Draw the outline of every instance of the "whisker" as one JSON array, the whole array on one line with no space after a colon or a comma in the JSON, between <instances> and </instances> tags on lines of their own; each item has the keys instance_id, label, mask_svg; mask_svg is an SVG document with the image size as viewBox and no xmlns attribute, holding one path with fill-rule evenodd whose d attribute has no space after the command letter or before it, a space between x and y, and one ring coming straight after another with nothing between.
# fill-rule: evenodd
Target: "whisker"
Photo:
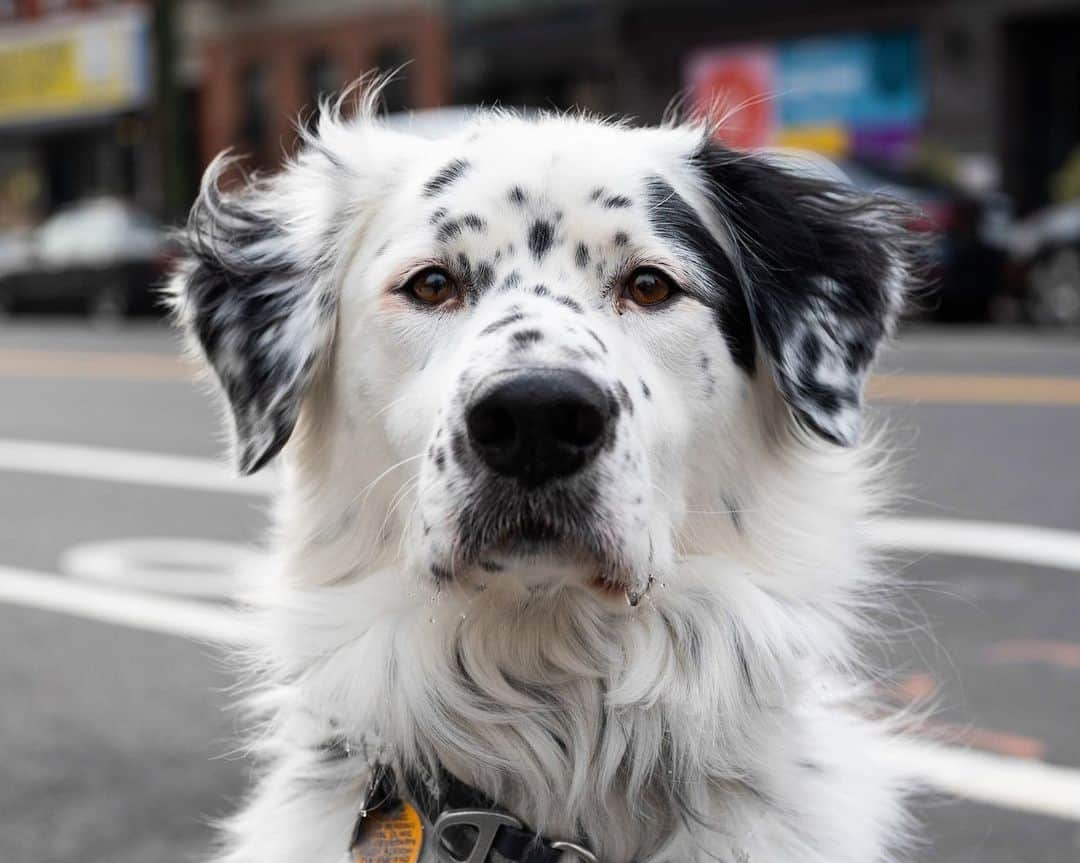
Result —
<instances>
[{"instance_id":1,"label":"whisker","mask_svg":"<svg viewBox=\"0 0 1080 863\"><path fill-rule=\"evenodd\" d=\"M368 497L376 485L389 474L398 468L408 463L424 457L424 452L408 457L390 466L381 473L349 501L349 507L355 504L362 498L361 506L365 505Z\"/></svg>"}]
</instances>

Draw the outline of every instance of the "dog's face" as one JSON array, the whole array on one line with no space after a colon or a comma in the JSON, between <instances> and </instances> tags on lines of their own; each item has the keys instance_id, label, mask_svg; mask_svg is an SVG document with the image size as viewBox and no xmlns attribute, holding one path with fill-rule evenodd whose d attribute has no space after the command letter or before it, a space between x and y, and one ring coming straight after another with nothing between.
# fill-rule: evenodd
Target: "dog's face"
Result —
<instances>
[{"instance_id":1,"label":"dog's face","mask_svg":"<svg viewBox=\"0 0 1080 863\"><path fill-rule=\"evenodd\" d=\"M388 405L384 422L400 458L423 452L407 548L424 575L446 586L463 578L482 582L504 569L541 583L570 576L638 594L670 564L673 509L681 505L682 471L706 468L691 446L694 431L737 409L741 379L717 320L716 305L727 286L711 285L695 270L664 217L675 193L664 177L677 157L670 139L593 126L543 128L517 123L491 130L409 170L372 226L343 283L338 394L371 393L375 401L352 401L357 418L374 405Z\"/></svg>"},{"instance_id":2,"label":"dog's face","mask_svg":"<svg viewBox=\"0 0 1080 863\"><path fill-rule=\"evenodd\" d=\"M340 452L388 452L415 481L408 505L395 507L396 539L412 571L437 587L481 589L494 579L513 579L531 589L570 584L636 602L656 578L665 578L690 541L680 531L692 513L736 507L734 486L748 436L783 436L777 421L839 446L856 439L862 378L897 309L903 286L903 237L887 205L856 198L849 190L713 146L689 129L637 130L579 120L488 120L453 142L422 142L381 131L370 121L329 121L297 163L274 182L225 199L208 184L191 222L192 256L173 284L179 310L220 379L234 411L242 469L256 470L288 440L309 390L322 375L326 395L318 402ZM396 466L369 458L366 483Z\"/></svg>"}]
</instances>

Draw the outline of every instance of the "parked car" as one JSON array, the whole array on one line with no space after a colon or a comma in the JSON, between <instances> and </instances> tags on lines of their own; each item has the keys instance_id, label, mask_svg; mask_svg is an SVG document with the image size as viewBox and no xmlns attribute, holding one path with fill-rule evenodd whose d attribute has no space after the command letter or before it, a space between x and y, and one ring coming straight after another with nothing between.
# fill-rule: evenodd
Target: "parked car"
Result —
<instances>
[{"instance_id":1,"label":"parked car","mask_svg":"<svg viewBox=\"0 0 1080 863\"><path fill-rule=\"evenodd\" d=\"M990 317L996 301L1006 288L1003 276L1008 256L1007 239L1011 217L1011 204L1006 196L995 192L978 195L910 174L895 173L849 161L840 167L855 186L861 189L888 195L912 205L918 213L907 227L926 238L922 273L927 295L915 299L915 308L942 321L981 321Z\"/></svg>"},{"instance_id":2,"label":"parked car","mask_svg":"<svg viewBox=\"0 0 1080 863\"><path fill-rule=\"evenodd\" d=\"M60 209L26 237L6 236L0 243L0 306L3 310L81 308L98 318L117 318L151 309L154 305L153 288L163 277L174 251L160 224L125 201L110 196L84 200Z\"/></svg>"},{"instance_id":3,"label":"parked car","mask_svg":"<svg viewBox=\"0 0 1080 863\"><path fill-rule=\"evenodd\" d=\"M15 229L0 234L0 314L6 314L12 311L15 298L15 285L24 275L31 271L33 264L33 250L31 232L26 229Z\"/></svg>"},{"instance_id":4,"label":"parked car","mask_svg":"<svg viewBox=\"0 0 1080 863\"><path fill-rule=\"evenodd\" d=\"M1043 209L1015 223L1010 230L1008 243L1011 262L1011 288L1024 317L1031 322L1042 325L1080 326L1080 201L1072 201Z\"/></svg>"}]
</instances>

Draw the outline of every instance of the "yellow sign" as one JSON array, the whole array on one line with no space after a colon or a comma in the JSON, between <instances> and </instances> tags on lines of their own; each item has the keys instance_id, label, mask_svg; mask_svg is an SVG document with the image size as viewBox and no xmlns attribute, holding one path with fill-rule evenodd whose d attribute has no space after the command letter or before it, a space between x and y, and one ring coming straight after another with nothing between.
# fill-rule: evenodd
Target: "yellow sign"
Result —
<instances>
[{"instance_id":1,"label":"yellow sign","mask_svg":"<svg viewBox=\"0 0 1080 863\"><path fill-rule=\"evenodd\" d=\"M850 134L841 126L792 126L780 130L777 136L777 144L781 147L813 151L834 159L846 156L851 150Z\"/></svg>"},{"instance_id":2,"label":"yellow sign","mask_svg":"<svg viewBox=\"0 0 1080 863\"><path fill-rule=\"evenodd\" d=\"M126 109L141 104L146 94L147 17L143 7L128 7L120 10L63 18L55 22L36 23L7 29L0 39L0 124L46 120Z\"/></svg>"},{"instance_id":3,"label":"yellow sign","mask_svg":"<svg viewBox=\"0 0 1080 863\"><path fill-rule=\"evenodd\" d=\"M408 803L402 802L391 808L370 812L365 819L360 834L351 850L354 863L418 863L423 839L423 826L417 811Z\"/></svg>"}]
</instances>

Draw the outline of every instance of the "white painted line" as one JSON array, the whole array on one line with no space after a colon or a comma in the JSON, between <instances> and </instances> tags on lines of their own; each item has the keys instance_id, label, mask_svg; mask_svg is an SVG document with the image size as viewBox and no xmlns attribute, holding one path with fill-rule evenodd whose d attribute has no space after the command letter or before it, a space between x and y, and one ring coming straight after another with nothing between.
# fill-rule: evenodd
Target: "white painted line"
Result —
<instances>
[{"instance_id":1,"label":"white painted line","mask_svg":"<svg viewBox=\"0 0 1080 863\"><path fill-rule=\"evenodd\" d=\"M1080 821L1080 770L910 740L892 741L882 753L929 789L1005 808ZM0 566L0 601L148 631L225 644L240 642L244 621L236 612L220 606L111 588L45 573ZM89 479L245 495L267 495L274 489L274 477L235 478L217 461L103 448L0 439L0 469ZM966 556L1080 571L1080 533L1023 525L946 519L898 518L878 521L874 529L874 544L883 549Z\"/></svg>"},{"instance_id":2,"label":"white painted line","mask_svg":"<svg viewBox=\"0 0 1080 863\"><path fill-rule=\"evenodd\" d=\"M1006 809L1076 821L1080 821L1080 770L1052 765L1047 763L911 740L890 740L879 754L880 758L900 769L922 785L931 790Z\"/></svg>"},{"instance_id":3,"label":"white painted line","mask_svg":"<svg viewBox=\"0 0 1080 863\"><path fill-rule=\"evenodd\" d=\"M0 470L253 496L267 496L276 489L276 478L272 472L238 479L221 461L73 444L0 439ZM875 523L871 540L880 549L968 556L1080 571L1080 533L1027 525L953 519L905 518L881 519Z\"/></svg>"},{"instance_id":4,"label":"white painted line","mask_svg":"<svg viewBox=\"0 0 1080 863\"><path fill-rule=\"evenodd\" d=\"M195 640L228 644L239 643L243 627L242 617L236 612L218 604L159 597L145 593L105 587L71 578L18 568L0 566L0 602L8 603L151 632L167 634Z\"/></svg>"},{"instance_id":5,"label":"white painted line","mask_svg":"<svg viewBox=\"0 0 1080 863\"><path fill-rule=\"evenodd\" d=\"M1080 821L1080 770L906 739L889 741L876 757L894 766L926 789L1009 809ZM246 624L242 615L220 605L170 598L107 587L61 576L0 566L0 601L141 630L223 645L242 644Z\"/></svg>"},{"instance_id":6,"label":"white painted line","mask_svg":"<svg viewBox=\"0 0 1080 863\"><path fill-rule=\"evenodd\" d=\"M1028 564L1038 566L1080 571L1080 533L1028 525L952 519L896 518L882 520L874 527L872 539L875 546L884 550L911 551L971 557Z\"/></svg>"},{"instance_id":7,"label":"white painted line","mask_svg":"<svg viewBox=\"0 0 1080 863\"><path fill-rule=\"evenodd\" d=\"M250 572L260 559L257 549L237 544L199 539L177 538L137 537L82 543L68 548L60 556L60 571L65 575L100 582L119 587L193 598L229 598L235 596L242 582L242 574Z\"/></svg>"},{"instance_id":8,"label":"white painted line","mask_svg":"<svg viewBox=\"0 0 1080 863\"><path fill-rule=\"evenodd\" d=\"M270 473L242 478L236 477L221 461L72 444L5 439L0 439L0 470L70 477L85 479L244 495L268 495L275 487L274 475Z\"/></svg>"}]
</instances>

